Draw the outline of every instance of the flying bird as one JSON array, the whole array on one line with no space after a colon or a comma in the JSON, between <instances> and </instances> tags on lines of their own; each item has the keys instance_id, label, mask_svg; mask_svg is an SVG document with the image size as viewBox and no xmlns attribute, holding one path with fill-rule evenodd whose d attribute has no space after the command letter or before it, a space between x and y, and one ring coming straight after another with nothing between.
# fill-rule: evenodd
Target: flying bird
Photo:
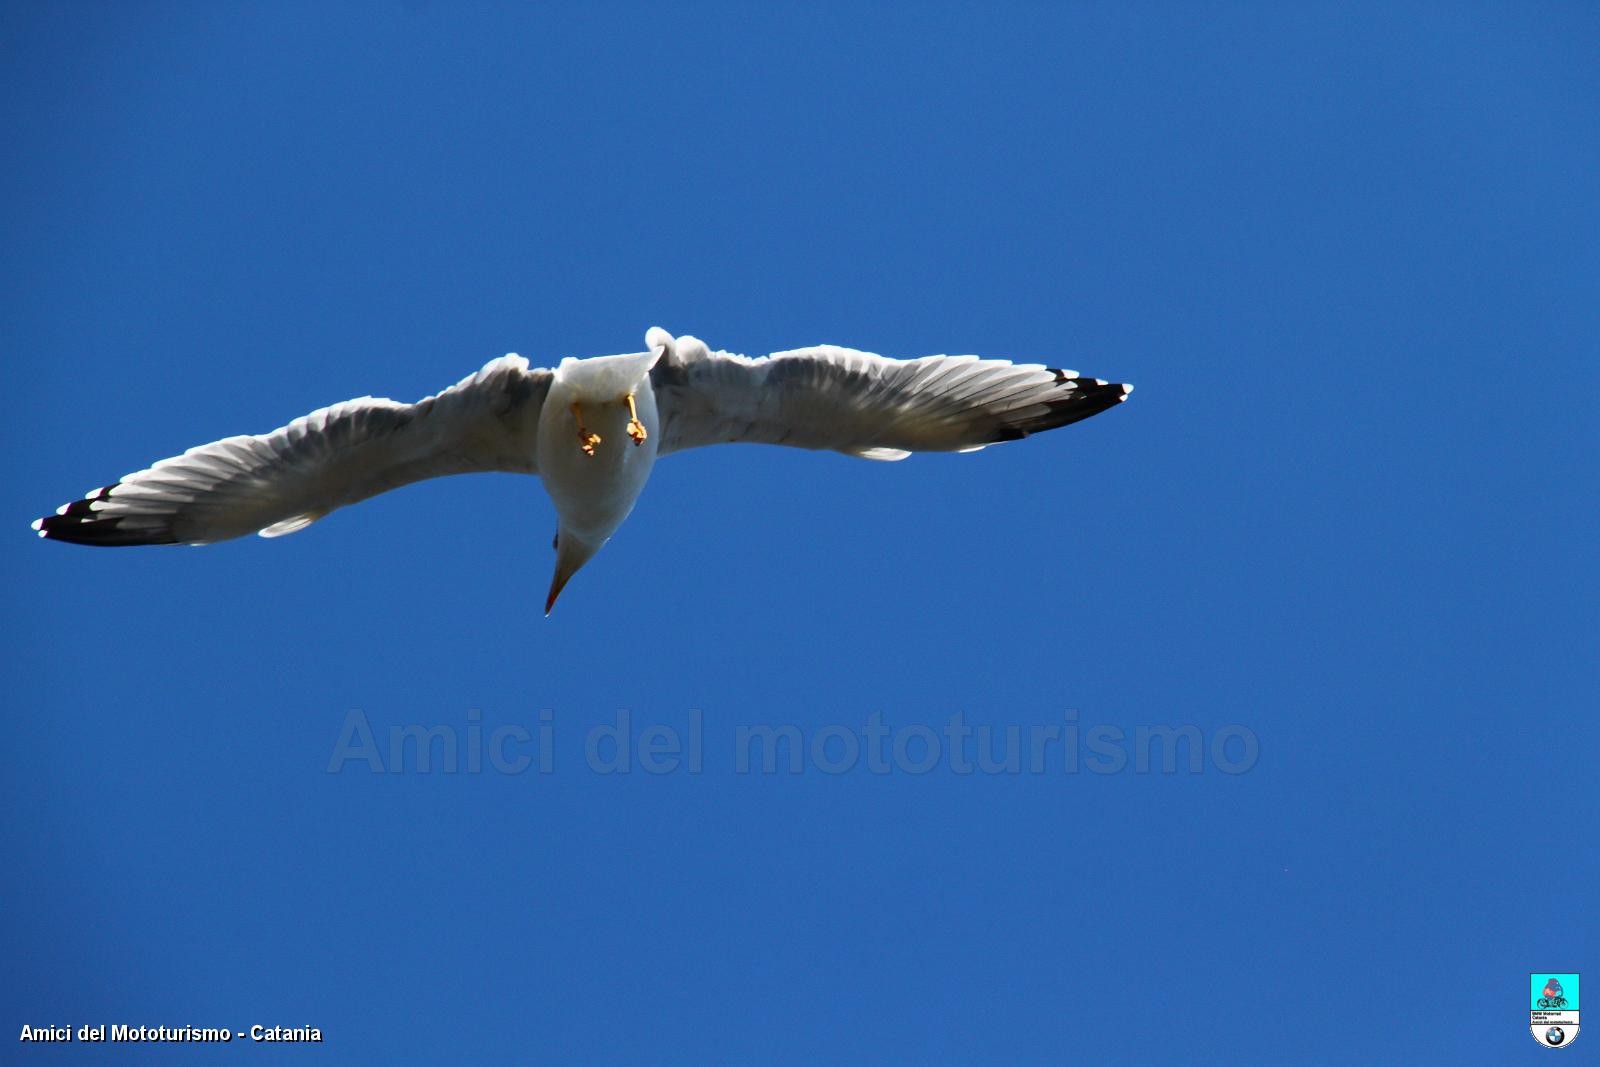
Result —
<instances>
[{"instance_id":1,"label":"flying bird","mask_svg":"<svg viewBox=\"0 0 1600 1067\"><path fill-rule=\"evenodd\" d=\"M318 410L266 435L231 437L196 447L97 489L31 524L41 538L90 545L208 544L254 533L270 538L299 531L335 509L413 482L443 475L496 471L539 475L557 510L556 561L545 610L547 616L567 582L614 534L631 511L658 457L704 445L751 442L835 451L871 460L895 461L915 452L968 452L1086 419L1123 401L1133 388L1065 370L966 355L895 359L827 344L754 358L709 349L702 341L650 328L644 353L565 359L554 369L534 368L515 353L500 357L449 389L412 404L365 396Z\"/></svg>"}]
</instances>

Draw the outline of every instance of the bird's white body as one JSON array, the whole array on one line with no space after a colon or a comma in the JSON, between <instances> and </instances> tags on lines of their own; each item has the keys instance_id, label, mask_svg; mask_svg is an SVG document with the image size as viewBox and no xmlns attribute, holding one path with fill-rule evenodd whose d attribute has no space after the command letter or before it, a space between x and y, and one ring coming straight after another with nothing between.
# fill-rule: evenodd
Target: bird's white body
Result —
<instances>
[{"instance_id":1,"label":"bird's white body","mask_svg":"<svg viewBox=\"0 0 1600 1067\"><path fill-rule=\"evenodd\" d=\"M41 537L90 545L205 544L254 533L273 538L300 530L338 508L424 478L481 471L539 474L559 516L556 569L546 604L547 614L566 582L614 534L631 512L659 456L708 444L750 442L829 450L872 460L895 461L919 451L968 452L1087 418L1124 400L1132 388L1041 365L943 355L901 360L826 344L755 359L709 349L692 336L676 338L657 326L646 333L647 352L564 360L553 370L532 367L519 355L502 356L451 388L412 404L366 397L320 409L269 434L230 437L191 449L87 494L32 524Z\"/></svg>"},{"instance_id":2,"label":"bird's white body","mask_svg":"<svg viewBox=\"0 0 1600 1067\"><path fill-rule=\"evenodd\" d=\"M559 525L555 541L557 560L545 608L547 615L569 579L598 551L627 518L650 476L660 446L660 418L648 373L662 353L660 348L646 353L563 360L553 374L539 419L537 463L542 481L558 512ZM644 436L635 439L640 425Z\"/></svg>"},{"instance_id":3,"label":"bird's white body","mask_svg":"<svg viewBox=\"0 0 1600 1067\"><path fill-rule=\"evenodd\" d=\"M629 515L650 474L660 446L660 418L648 375L657 353L564 360L555 371L539 421L537 464L542 481L557 510L562 528L589 539L608 539ZM600 436L592 456L575 447L580 429L572 405L577 404L587 430ZM632 395L638 418L647 432L644 440L636 445L626 433L631 414L626 401Z\"/></svg>"}]
</instances>

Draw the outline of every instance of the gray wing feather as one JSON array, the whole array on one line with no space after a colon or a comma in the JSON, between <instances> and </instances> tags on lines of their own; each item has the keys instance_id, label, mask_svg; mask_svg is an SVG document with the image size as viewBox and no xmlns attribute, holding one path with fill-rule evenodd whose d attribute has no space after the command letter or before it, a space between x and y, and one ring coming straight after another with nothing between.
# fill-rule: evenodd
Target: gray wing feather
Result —
<instances>
[{"instance_id":1,"label":"gray wing feather","mask_svg":"<svg viewBox=\"0 0 1600 1067\"><path fill-rule=\"evenodd\" d=\"M752 442L836 451L872 459L894 460L916 451L969 451L1078 421L1122 402L1133 387L1041 365L942 354L903 361L832 345L804 348L755 359L707 349L690 337L679 338L651 374L662 421L661 454L717 443Z\"/></svg>"},{"instance_id":2,"label":"gray wing feather","mask_svg":"<svg viewBox=\"0 0 1600 1067\"><path fill-rule=\"evenodd\" d=\"M41 537L90 545L203 544L256 533L271 537L296 531L335 509L412 482L444 475L488 471L536 473L537 423L552 372L533 368L521 356L509 355L493 361L452 388L411 405L368 396L322 408L266 435L232 437L191 449L87 495L33 524Z\"/></svg>"}]
</instances>

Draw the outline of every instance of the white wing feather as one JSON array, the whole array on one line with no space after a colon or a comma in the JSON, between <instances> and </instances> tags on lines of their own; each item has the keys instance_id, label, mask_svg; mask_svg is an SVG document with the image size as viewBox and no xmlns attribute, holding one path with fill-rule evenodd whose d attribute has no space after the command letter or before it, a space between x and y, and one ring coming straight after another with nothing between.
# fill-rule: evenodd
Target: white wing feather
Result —
<instances>
[{"instance_id":1,"label":"white wing feather","mask_svg":"<svg viewBox=\"0 0 1600 1067\"><path fill-rule=\"evenodd\" d=\"M92 492L33 524L41 537L92 545L203 544L255 533L271 538L299 530L335 509L415 481L445 475L485 471L536 473L537 424L552 372L530 369L524 358L508 354L451 388L411 405L369 396L322 408L266 435L232 437L194 448Z\"/></svg>"},{"instance_id":2,"label":"white wing feather","mask_svg":"<svg viewBox=\"0 0 1600 1067\"><path fill-rule=\"evenodd\" d=\"M1122 401L1133 387L1079 376L1076 372L967 355L900 360L835 346L817 346L756 358L711 351L692 337L680 337L651 373L663 426L660 454L717 443L753 442L838 451L867 459L898 460L915 451L969 451L1085 419Z\"/></svg>"}]
</instances>

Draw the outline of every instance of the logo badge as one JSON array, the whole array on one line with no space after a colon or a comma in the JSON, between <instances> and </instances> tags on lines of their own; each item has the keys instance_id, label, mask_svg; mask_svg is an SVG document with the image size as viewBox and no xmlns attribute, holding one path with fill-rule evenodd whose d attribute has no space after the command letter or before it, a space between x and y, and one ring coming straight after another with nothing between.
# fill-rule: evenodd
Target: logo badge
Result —
<instances>
[{"instance_id":1,"label":"logo badge","mask_svg":"<svg viewBox=\"0 0 1600 1067\"><path fill-rule=\"evenodd\" d=\"M1531 998L1530 1027L1533 1036L1540 1044L1553 1048L1565 1047L1575 1041L1579 1028L1579 975L1575 973L1547 972L1534 972L1530 977Z\"/></svg>"}]
</instances>

